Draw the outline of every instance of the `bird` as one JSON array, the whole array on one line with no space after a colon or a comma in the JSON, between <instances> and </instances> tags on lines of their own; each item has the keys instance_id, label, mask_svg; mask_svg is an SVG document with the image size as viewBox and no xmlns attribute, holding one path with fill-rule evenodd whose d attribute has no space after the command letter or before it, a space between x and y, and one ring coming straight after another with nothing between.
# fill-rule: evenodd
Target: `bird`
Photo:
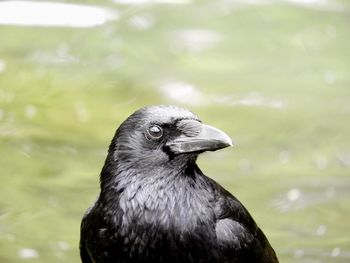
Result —
<instances>
[{"instance_id":1,"label":"bird","mask_svg":"<svg viewBox=\"0 0 350 263\"><path fill-rule=\"evenodd\" d=\"M218 128L205 124L192 112L176 106L164 105L144 106L129 116L117 129L109 147L106 159L100 174L100 192L96 202L87 211L82 218L79 244L81 261L85 263L232 263L244 262L249 263L278 263L277 255L266 237L242 203L215 181L204 174L196 164L197 156L207 151L215 151L233 145L231 138Z\"/></svg>"}]
</instances>

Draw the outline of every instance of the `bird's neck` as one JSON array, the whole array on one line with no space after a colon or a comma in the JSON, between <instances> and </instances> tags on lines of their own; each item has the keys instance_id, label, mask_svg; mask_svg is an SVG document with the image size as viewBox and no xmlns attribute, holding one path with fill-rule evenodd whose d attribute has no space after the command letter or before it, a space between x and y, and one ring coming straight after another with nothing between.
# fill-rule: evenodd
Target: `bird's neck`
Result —
<instances>
[{"instance_id":1,"label":"bird's neck","mask_svg":"<svg viewBox=\"0 0 350 263\"><path fill-rule=\"evenodd\" d=\"M203 174L195 162L190 162L185 165L176 167L179 169L175 169L171 166L168 167L164 166L158 166L138 167L119 165L118 164L105 166L101 173L101 192L108 192L113 191L114 196L116 191L123 194L125 190L131 188L136 191L140 188L149 187L155 187L158 185L165 187L180 183L184 184L191 183L197 179L195 178Z\"/></svg>"},{"instance_id":2,"label":"bird's neck","mask_svg":"<svg viewBox=\"0 0 350 263\"><path fill-rule=\"evenodd\" d=\"M146 162L119 162L118 160L114 160L112 156L108 155L100 176L100 182L101 192L118 190L126 188L127 185L140 183L143 184L147 184L153 181L162 181L166 184L167 183L179 181L184 181L192 179L202 173L196 163L197 156L195 155L185 158L181 156L177 158L175 158L163 165L153 165Z\"/></svg>"},{"instance_id":3,"label":"bird's neck","mask_svg":"<svg viewBox=\"0 0 350 263\"><path fill-rule=\"evenodd\" d=\"M112 180L102 189L100 198L107 200L104 204L109 204L113 203L113 210L121 210L123 224L129 224L132 222L144 223L158 225L165 225L172 224L181 226L181 218L190 212L197 211L199 207L204 207L208 201L204 197L209 196L204 193L209 191L205 184L203 179L202 174L197 165L194 163L184 168L180 173L175 173L173 169L164 169L160 170L154 169L150 169L146 172L142 172L130 169L126 171L117 171ZM202 214L204 209L198 211L198 216L191 214L194 223L199 217L208 216ZM110 198L115 198L112 203Z\"/></svg>"}]
</instances>

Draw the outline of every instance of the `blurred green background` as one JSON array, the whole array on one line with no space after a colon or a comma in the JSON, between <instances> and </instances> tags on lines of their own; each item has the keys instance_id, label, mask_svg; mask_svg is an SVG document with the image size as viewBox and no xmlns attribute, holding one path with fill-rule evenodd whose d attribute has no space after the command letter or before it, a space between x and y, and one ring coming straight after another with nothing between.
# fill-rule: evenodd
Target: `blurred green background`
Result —
<instances>
[{"instance_id":1,"label":"blurred green background","mask_svg":"<svg viewBox=\"0 0 350 263\"><path fill-rule=\"evenodd\" d=\"M136 109L149 104L173 104L188 108L199 115L203 121L227 132L236 143L236 147L202 155L198 162L204 172L219 182L243 202L266 234L282 262L350 262L350 254L350 2L338 0L241 1L225 0L182 1L178 0L107 0L103 1L79 1L83 5L97 5L115 15L99 25L89 27L0 25L0 263L35 262L80 262L78 251L80 221L84 212L95 199L99 191L99 176L110 140L119 124ZM21 17L30 9L23 9L17 16Z\"/></svg>"}]
</instances>

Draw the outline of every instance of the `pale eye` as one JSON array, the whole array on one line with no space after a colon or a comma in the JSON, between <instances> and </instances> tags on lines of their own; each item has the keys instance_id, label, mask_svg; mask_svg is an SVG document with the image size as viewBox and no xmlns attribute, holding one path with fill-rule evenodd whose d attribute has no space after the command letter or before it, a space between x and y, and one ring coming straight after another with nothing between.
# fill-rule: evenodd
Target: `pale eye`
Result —
<instances>
[{"instance_id":1,"label":"pale eye","mask_svg":"<svg viewBox=\"0 0 350 263\"><path fill-rule=\"evenodd\" d=\"M147 131L147 138L150 139L159 139L163 136L163 132L162 128L157 125L152 125L152 127L151 125Z\"/></svg>"}]
</instances>

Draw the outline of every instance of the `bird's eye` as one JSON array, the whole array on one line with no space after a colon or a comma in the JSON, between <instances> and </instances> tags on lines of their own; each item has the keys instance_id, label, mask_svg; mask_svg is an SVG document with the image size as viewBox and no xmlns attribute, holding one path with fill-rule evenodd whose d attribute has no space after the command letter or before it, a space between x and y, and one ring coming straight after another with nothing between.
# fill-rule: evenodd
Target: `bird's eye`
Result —
<instances>
[{"instance_id":1,"label":"bird's eye","mask_svg":"<svg viewBox=\"0 0 350 263\"><path fill-rule=\"evenodd\" d=\"M157 125L152 125L152 127L151 125L147 131L146 137L149 139L159 139L163 136L163 132L162 128Z\"/></svg>"}]
</instances>

